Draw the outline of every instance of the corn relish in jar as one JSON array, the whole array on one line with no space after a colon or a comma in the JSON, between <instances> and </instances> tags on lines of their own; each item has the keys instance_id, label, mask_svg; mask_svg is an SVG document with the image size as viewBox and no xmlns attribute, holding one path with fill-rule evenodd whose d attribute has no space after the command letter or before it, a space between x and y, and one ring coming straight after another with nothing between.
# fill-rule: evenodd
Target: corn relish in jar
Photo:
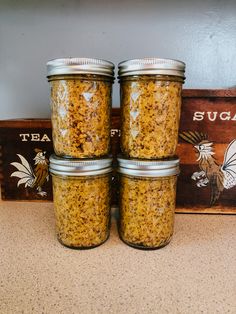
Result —
<instances>
[{"instance_id":1,"label":"corn relish in jar","mask_svg":"<svg viewBox=\"0 0 236 314\"><path fill-rule=\"evenodd\" d=\"M135 59L122 62L119 65L120 93L121 97L121 150L124 155L131 158L160 159L174 156L178 140L178 135L181 105L181 98L182 86L184 79L185 64L180 61L170 59L148 58L143 59Z\"/></svg>"},{"instance_id":2,"label":"corn relish in jar","mask_svg":"<svg viewBox=\"0 0 236 314\"><path fill-rule=\"evenodd\" d=\"M111 173L111 169L112 158L83 160L73 159L66 159L52 155L50 158L50 171L52 175L54 208L56 221L56 228L58 240L64 245L73 248L82 249L95 247L105 242L109 235L110 213L111 193L110 189Z\"/></svg>"},{"instance_id":3,"label":"corn relish in jar","mask_svg":"<svg viewBox=\"0 0 236 314\"><path fill-rule=\"evenodd\" d=\"M176 195L176 188L177 176L179 172L179 159L176 158L162 161L153 161L118 158L118 171L120 174L120 210L119 233L122 240L127 244L136 248L149 249L156 249L164 246L170 242L174 228L174 219Z\"/></svg>"},{"instance_id":4,"label":"corn relish in jar","mask_svg":"<svg viewBox=\"0 0 236 314\"><path fill-rule=\"evenodd\" d=\"M51 87L51 109L52 131L54 150L57 156L76 158L87 158L100 157L109 154L110 148L110 124L112 91L112 86L114 78L114 64L105 60L85 58L65 58L52 60L47 63L48 80Z\"/></svg>"}]
</instances>

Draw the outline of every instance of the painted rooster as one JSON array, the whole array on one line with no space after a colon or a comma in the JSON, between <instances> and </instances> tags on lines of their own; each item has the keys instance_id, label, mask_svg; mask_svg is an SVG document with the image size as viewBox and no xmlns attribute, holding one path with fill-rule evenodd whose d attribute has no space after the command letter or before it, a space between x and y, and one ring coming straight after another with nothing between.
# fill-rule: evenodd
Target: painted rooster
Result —
<instances>
[{"instance_id":1,"label":"painted rooster","mask_svg":"<svg viewBox=\"0 0 236 314\"><path fill-rule=\"evenodd\" d=\"M20 179L17 184L18 188L21 184L25 184L25 187L36 188L38 192L36 193L43 197L47 195L47 193L46 192L42 190L42 187L47 179L48 182L49 179L48 168L48 160L45 156L46 152L36 148L35 150L36 154L34 158L35 163L35 167L34 170L25 158L22 155L18 154L17 155L22 163L16 162L12 162L11 165L18 169L10 175L12 176L10 177L16 177Z\"/></svg>"},{"instance_id":2,"label":"painted rooster","mask_svg":"<svg viewBox=\"0 0 236 314\"><path fill-rule=\"evenodd\" d=\"M196 150L198 156L197 160L199 163L200 172L194 172L191 178L196 181L198 187L203 187L209 184L211 189L211 196L210 205L213 206L218 199L221 193L225 189L229 189L236 186L236 140L234 140L229 144L227 148L224 156L224 160L222 165L219 164L213 155L215 154L214 150L214 146L212 142L208 140L207 135L200 132L194 131L185 131L180 134L180 138L187 142L192 144Z\"/></svg>"}]
</instances>

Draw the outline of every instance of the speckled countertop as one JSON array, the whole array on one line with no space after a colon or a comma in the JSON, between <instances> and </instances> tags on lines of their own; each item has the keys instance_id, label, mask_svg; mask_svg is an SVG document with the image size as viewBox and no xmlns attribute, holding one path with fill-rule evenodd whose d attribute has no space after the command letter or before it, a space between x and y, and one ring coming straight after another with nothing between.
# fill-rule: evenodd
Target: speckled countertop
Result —
<instances>
[{"instance_id":1,"label":"speckled countertop","mask_svg":"<svg viewBox=\"0 0 236 314\"><path fill-rule=\"evenodd\" d=\"M119 240L114 219L109 240L103 245L92 250L78 251L66 248L59 244L55 236L53 210L52 203L34 203L0 202L0 314L35 313L63 314L118 313L156 313L160 314L165 313L192 313L236 313L236 216L208 215L176 215L176 222L175 233L171 243L166 247L156 251L140 251L127 246Z\"/></svg>"}]
</instances>

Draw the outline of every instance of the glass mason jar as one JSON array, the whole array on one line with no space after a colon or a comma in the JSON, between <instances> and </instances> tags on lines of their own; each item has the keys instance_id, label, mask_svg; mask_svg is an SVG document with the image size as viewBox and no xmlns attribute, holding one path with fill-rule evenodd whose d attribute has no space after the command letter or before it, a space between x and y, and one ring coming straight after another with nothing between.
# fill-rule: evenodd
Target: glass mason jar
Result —
<instances>
[{"instance_id":1,"label":"glass mason jar","mask_svg":"<svg viewBox=\"0 0 236 314\"><path fill-rule=\"evenodd\" d=\"M111 175L112 167L111 168L112 158L100 159L80 160L66 159L52 155L50 158L50 171L52 175L53 189L53 196L56 224L56 229L59 242L68 247L82 249L95 247L105 242L109 236L110 214L111 193L110 188Z\"/></svg>"},{"instance_id":2,"label":"glass mason jar","mask_svg":"<svg viewBox=\"0 0 236 314\"><path fill-rule=\"evenodd\" d=\"M149 249L156 249L164 246L169 243L173 233L176 195L176 188L177 176L179 172L179 158L162 161L155 161L131 160L122 158L118 158L119 165L117 170L120 174L120 210L119 233L122 240L127 244L136 248Z\"/></svg>"},{"instance_id":3,"label":"glass mason jar","mask_svg":"<svg viewBox=\"0 0 236 314\"><path fill-rule=\"evenodd\" d=\"M145 59L137 59L121 62L119 66L120 91L121 103L121 148L122 152L126 157L150 159L161 159L171 157L175 155L176 148L178 141L178 134L181 106L181 98L182 86L184 79L185 64L180 61L168 59L147 58Z\"/></svg>"},{"instance_id":4,"label":"glass mason jar","mask_svg":"<svg viewBox=\"0 0 236 314\"><path fill-rule=\"evenodd\" d=\"M70 58L66 59L55 59L47 63L47 76L51 86L51 109L52 131L54 150L57 156L76 158L87 158L100 157L109 154L110 146L110 124L111 108L114 65L107 61L97 59L79 58Z\"/></svg>"}]
</instances>

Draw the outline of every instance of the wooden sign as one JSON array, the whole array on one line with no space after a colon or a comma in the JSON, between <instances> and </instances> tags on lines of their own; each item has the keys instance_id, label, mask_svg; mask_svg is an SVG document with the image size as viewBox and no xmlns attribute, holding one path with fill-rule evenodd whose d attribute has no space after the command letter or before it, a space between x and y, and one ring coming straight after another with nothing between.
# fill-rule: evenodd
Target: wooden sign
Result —
<instances>
[{"instance_id":1,"label":"wooden sign","mask_svg":"<svg viewBox=\"0 0 236 314\"><path fill-rule=\"evenodd\" d=\"M185 90L183 93L183 102L180 126L180 136L177 152L181 160L181 173L178 180L177 197L177 203L181 212L202 212L213 213L217 212L226 213L236 213L236 89L230 90Z\"/></svg>"},{"instance_id":2,"label":"wooden sign","mask_svg":"<svg viewBox=\"0 0 236 314\"><path fill-rule=\"evenodd\" d=\"M49 156L53 153L51 129L51 124L50 120L28 119L21 119L17 120L10 120L0 121L0 143L1 161L0 163L1 187L2 200L39 200L41 201L52 200L52 189L51 178L48 172L48 162Z\"/></svg>"},{"instance_id":3,"label":"wooden sign","mask_svg":"<svg viewBox=\"0 0 236 314\"><path fill-rule=\"evenodd\" d=\"M178 180L177 195L177 212L232 213L236 214L236 89L231 90L184 90L180 127L180 135L177 153L181 161L181 172ZM2 199L11 200L52 200L51 181L47 168L49 155L53 152L51 137L51 125L50 120L39 120L18 120L0 121L1 168L2 184ZM112 128L111 132L112 144L112 153L114 157L114 166L116 165L116 157L120 152L119 138L120 132L120 111L117 107L112 113ZM117 195L118 187L116 171L114 167L113 186L113 203L117 204L118 199ZM25 177L20 171L26 172Z\"/></svg>"}]
</instances>

